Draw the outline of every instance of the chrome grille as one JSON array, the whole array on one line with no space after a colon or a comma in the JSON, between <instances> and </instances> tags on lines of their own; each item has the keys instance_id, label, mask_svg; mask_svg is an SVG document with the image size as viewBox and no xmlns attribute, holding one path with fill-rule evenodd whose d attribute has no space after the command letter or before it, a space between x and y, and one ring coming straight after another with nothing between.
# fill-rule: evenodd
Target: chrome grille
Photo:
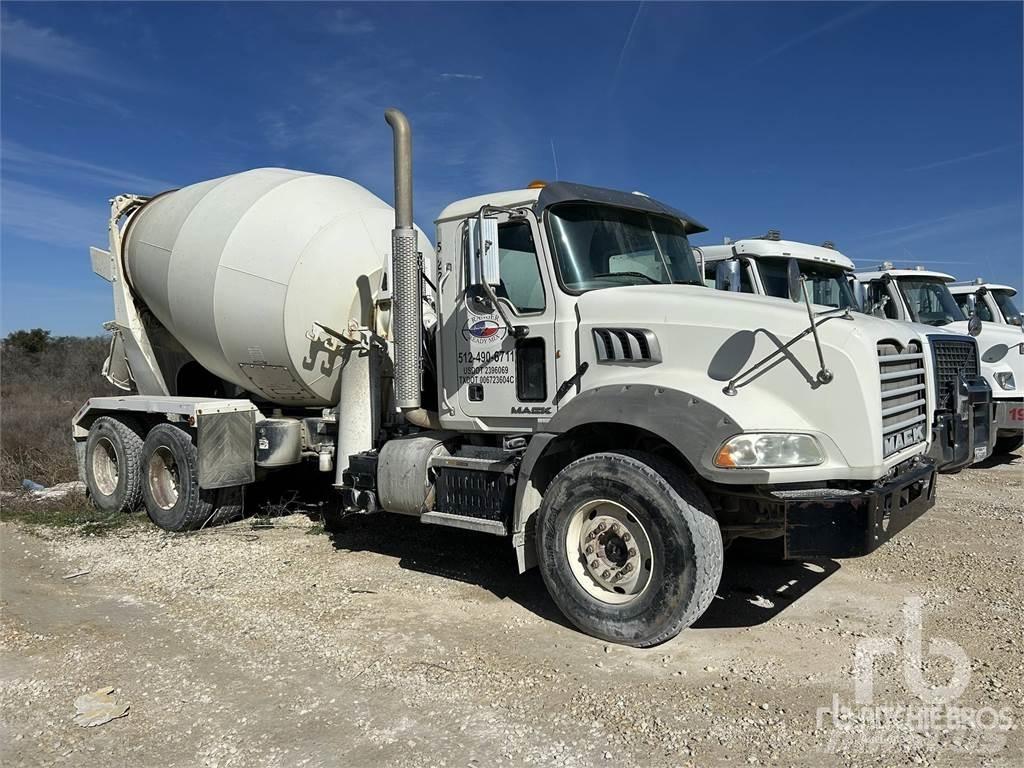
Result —
<instances>
[{"instance_id":1,"label":"chrome grille","mask_svg":"<svg viewBox=\"0 0 1024 768\"><path fill-rule=\"evenodd\" d=\"M884 458L913 445L926 441L928 428L926 378L923 355L920 343L915 341L910 342L905 349L895 342L884 341L877 344L881 390L882 439Z\"/></svg>"},{"instance_id":2,"label":"chrome grille","mask_svg":"<svg viewBox=\"0 0 1024 768\"><path fill-rule=\"evenodd\" d=\"M977 342L973 338L967 337L959 338L930 335L929 339L935 371L934 377L935 381L934 385L936 398L941 407L950 405L950 394L956 392L958 377L963 376L969 378L977 377L979 373L979 366Z\"/></svg>"}]
</instances>

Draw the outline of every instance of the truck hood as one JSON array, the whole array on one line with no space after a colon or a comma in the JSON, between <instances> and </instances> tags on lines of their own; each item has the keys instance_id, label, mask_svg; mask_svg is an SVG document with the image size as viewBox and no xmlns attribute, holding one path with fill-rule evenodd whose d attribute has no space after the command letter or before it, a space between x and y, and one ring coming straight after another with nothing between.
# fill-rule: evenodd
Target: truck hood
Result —
<instances>
[{"instance_id":1,"label":"truck hood","mask_svg":"<svg viewBox=\"0 0 1024 768\"><path fill-rule=\"evenodd\" d=\"M727 293L697 286L675 285L644 285L592 291L578 297L580 360L590 363L584 387L640 382L681 391L717 407L745 432L770 431L814 433L829 448L829 466L819 468L821 478L876 479L900 461L925 450L923 442L883 457L881 388L878 355L880 341L892 344L901 352L912 342L921 343L919 332L906 324L855 313L848 319L838 316L818 326L825 364L834 377L824 385L816 379L820 367L812 334L807 334L732 395L724 393L730 379L804 332L810 326L804 305L750 294ZM645 329L656 337L662 361L640 366L634 361L598 359L593 330L602 328ZM818 479L809 470L793 482Z\"/></svg>"},{"instance_id":2,"label":"truck hood","mask_svg":"<svg viewBox=\"0 0 1024 768\"><path fill-rule=\"evenodd\" d=\"M1018 398L1024 396L1024 354L1019 346L1024 340L1024 335L1020 327L987 322L982 322L982 332L976 337L981 358L981 372L991 388L993 398ZM1005 390L995 379L996 372L1012 372L1015 380L1015 390ZM967 333L967 321L951 323L941 328Z\"/></svg>"}]
</instances>

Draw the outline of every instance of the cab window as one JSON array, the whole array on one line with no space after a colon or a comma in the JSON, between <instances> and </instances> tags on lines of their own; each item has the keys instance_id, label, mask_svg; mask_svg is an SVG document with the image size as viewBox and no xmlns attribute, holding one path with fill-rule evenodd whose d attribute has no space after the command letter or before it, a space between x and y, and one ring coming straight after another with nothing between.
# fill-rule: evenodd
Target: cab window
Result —
<instances>
[{"instance_id":1,"label":"cab window","mask_svg":"<svg viewBox=\"0 0 1024 768\"><path fill-rule=\"evenodd\" d=\"M990 309L984 298L977 298L975 304L975 312L980 320L991 322L993 319ZM954 298L961 310L965 318L969 318L971 314L968 302L968 294L954 294Z\"/></svg>"},{"instance_id":2,"label":"cab window","mask_svg":"<svg viewBox=\"0 0 1024 768\"><path fill-rule=\"evenodd\" d=\"M869 283L865 287L865 294L866 300L865 311L869 311L872 307L877 305L881 306L880 314L889 319L899 319L898 308L883 283L879 281Z\"/></svg>"},{"instance_id":3,"label":"cab window","mask_svg":"<svg viewBox=\"0 0 1024 768\"><path fill-rule=\"evenodd\" d=\"M500 224L498 228L498 245L501 283L495 288L495 294L500 298L505 298L518 313L542 312L546 306L540 269L531 227L528 221L519 220Z\"/></svg>"}]
</instances>

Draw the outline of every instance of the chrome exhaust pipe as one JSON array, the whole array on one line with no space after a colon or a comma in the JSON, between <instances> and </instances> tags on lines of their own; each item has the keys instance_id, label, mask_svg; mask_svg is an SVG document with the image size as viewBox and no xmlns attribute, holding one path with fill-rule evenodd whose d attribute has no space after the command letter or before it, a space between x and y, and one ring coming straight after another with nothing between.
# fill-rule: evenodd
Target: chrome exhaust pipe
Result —
<instances>
[{"instance_id":1,"label":"chrome exhaust pipe","mask_svg":"<svg viewBox=\"0 0 1024 768\"><path fill-rule=\"evenodd\" d=\"M421 397L422 304L418 242L417 233L413 226L411 129L407 117L400 111L391 107L385 111L385 120L393 129L395 227L392 231L392 312L391 334L394 351L394 375L396 404L402 411L420 409Z\"/></svg>"}]
</instances>

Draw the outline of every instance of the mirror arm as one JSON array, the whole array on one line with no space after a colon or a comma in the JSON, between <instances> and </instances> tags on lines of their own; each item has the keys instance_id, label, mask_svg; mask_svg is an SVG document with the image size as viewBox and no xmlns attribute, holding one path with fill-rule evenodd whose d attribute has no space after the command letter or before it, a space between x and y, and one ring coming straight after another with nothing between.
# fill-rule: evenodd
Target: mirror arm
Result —
<instances>
[{"instance_id":1,"label":"mirror arm","mask_svg":"<svg viewBox=\"0 0 1024 768\"><path fill-rule=\"evenodd\" d=\"M746 385L749 381L741 381L758 370L769 362L782 355L807 335L813 333L817 336L816 327L834 319L853 319L847 311L843 314L829 314L812 323L811 327L806 329L785 344L777 348L755 363L732 378L723 389L723 393L729 396L736 396L738 388ZM819 373L819 382L824 384L829 381L822 381Z\"/></svg>"},{"instance_id":2,"label":"mirror arm","mask_svg":"<svg viewBox=\"0 0 1024 768\"><path fill-rule=\"evenodd\" d=\"M515 338L525 338L529 333L529 327L520 325L514 325L491 287L486 281L482 281L481 285L489 300L505 324L509 333Z\"/></svg>"},{"instance_id":3,"label":"mirror arm","mask_svg":"<svg viewBox=\"0 0 1024 768\"><path fill-rule=\"evenodd\" d=\"M512 322L491 286L483 276L483 252L478 249L476 254L477 268L477 273L480 278L480 284L488 299L501 318L510 334L515 338L525 338L529 333L529 327L520 325L516 325ZM479 221L479 232L483 233L483 220L485 215L495 213L505 213L512 217L524 217L524 210L491 205L482 205L477 214ZM495 244L488 241L481 244L484 249Z\"/></svg>"},{"instance_id":4,"label":"mirror arm","mask_svg":"<svg viewBox=\"0 0 1024 768\"><path fill-rule=\"evenodd\" d=\"M817 380L822 384L828 384L834 377L833 373L826 367L815 320L806 285L806 278L801 274L800 282L801 286L801 290L804 300L810 324L810 330L812 331L816 350L819 361L820 369L817 375Z\"/></svg>"}]
</instances>

